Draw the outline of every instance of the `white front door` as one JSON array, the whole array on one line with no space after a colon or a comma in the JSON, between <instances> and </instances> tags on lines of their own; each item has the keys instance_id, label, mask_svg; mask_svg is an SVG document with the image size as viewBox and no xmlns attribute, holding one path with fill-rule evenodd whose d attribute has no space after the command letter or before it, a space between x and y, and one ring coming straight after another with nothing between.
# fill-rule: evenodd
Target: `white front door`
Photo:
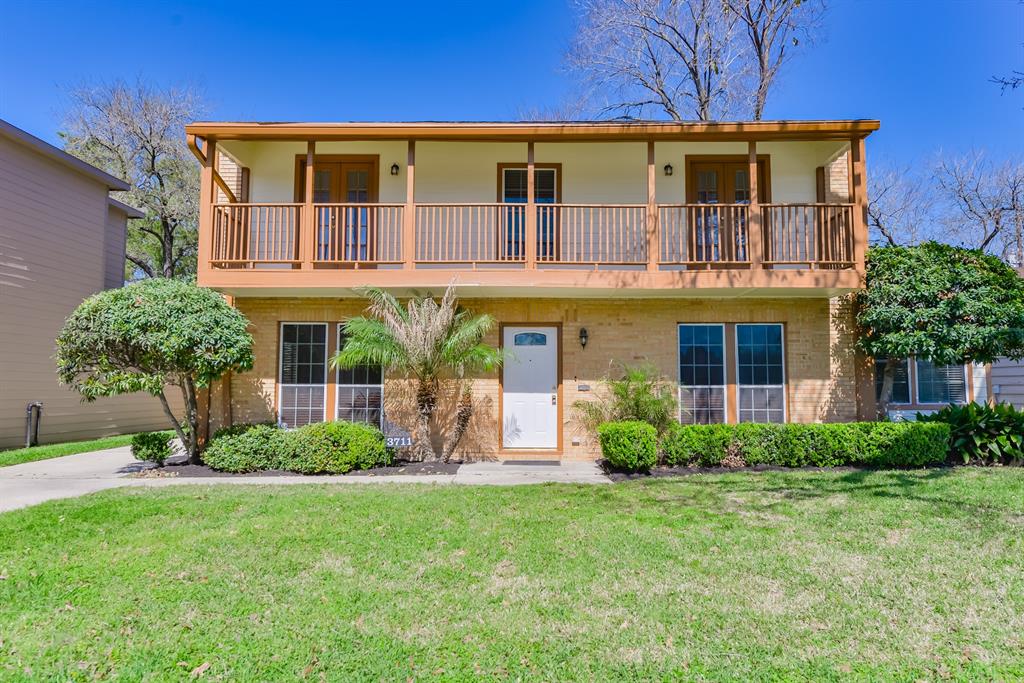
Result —
<instances>
[{"instance_id":1,"label":"white front door","mask_svg":"<svg viewBox=\"0 0 1024 683\"><path fill-rule=\"evenodd\" d=\"M504 327L503 346L506 354L503 368L502 423L503 447L508 448L541 449L555 449L558 444L558 332L556 327L534 326Z\"/></svg>"}]
</instances>

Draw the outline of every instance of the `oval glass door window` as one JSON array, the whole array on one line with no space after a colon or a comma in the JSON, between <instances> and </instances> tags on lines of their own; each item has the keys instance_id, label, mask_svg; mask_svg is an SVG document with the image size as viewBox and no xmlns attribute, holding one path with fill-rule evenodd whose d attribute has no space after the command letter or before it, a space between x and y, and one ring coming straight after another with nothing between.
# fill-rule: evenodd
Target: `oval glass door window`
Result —
<instances>
[{"instance_id":1,"label":"oval glass door window","mask_svg":"<svg viewBox=\"0 0 1024 683\"><path fill-rule=\"evenodd\" d=\"M534 332L527 332L516 334L514 338L514 346L545 346L547 342L547 338L546 334Z\"/></svg>"}]
</instances>

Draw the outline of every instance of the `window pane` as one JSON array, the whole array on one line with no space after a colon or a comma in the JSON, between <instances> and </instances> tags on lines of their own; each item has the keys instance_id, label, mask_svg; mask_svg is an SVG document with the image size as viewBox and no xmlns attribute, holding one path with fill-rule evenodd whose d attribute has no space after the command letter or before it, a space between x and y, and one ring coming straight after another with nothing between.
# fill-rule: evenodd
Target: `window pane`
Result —
<instances>
[{"instance_id":1,"label":"window pane","mask_svg":"<svg viewBox=\"0 0 1024 683\"><path fill-rule=\"evenodd\" d=\"M526 169L504 169L503 201L507 203L526 203L527 199L527 174Z\"/></svg>"},{"instance_id":2,"label":"window pane","mask_svg":"<svg viewBox=\"0 0 1024 683\"><path fill-rule=\"evenodd\" d=\"M322 421L324 417L326 364L326 325L317 323L307 324L289 324L282 325L281 338L281 361L280 374L281 382L279 418L285 427L295 427Z\"/></svg>"},{"instance_id":3,"label":"window pane","mask_svg":"<svg viewBox=\"0 0 1024 683\"><path fill-rule=\"evenodd\" d=\"M722 325L693 325L685 324L679 326L679 370L680 384L679 397L681 422L703 424L725 422L724 351L724 334Z\"/></svg>"},{"instance_id":4,"label":"window pane","mask_svg":"<svg viewBox=\"0 0 1024 683\"><path fill-rule=\"evenodd\" d=\"M781 324L742 324L736 326L737 350L738 398L738 419L742 422L775 422L780 423L785 421L785 384L783 344L783 329Z\"/></svg>"},{"instance_id":5,"label":"window pane","mask_svg":"<svg viewBox=\"0 0 1024 683\"><path fill-rule=\"evenodd\" d=\"M918 402L924 404L966 403L966 398L965 374L963 365L951 365L937 366L926 360L916 360Z\"/></svg>"},{"instance_id":6,"label":"window pane","mask_svg":"<svg viewBox=\"0 0 1024 683\"><path fill-rule=\"evenodd\" d=\"M383 372L381 366L371 365L362 365L347 369L339 369L337 373L337 402L336 419L353 422L361 422L381 426L383 414ZM338 348L342 349L345 345L344 329L339 327L339 339Z\"/></svg>"},{"instance_id":7,"label":"window pane","mask_svg":"<svg viewBox=\"0 0 1024 683\"><path fill-rule=\"evenodd\" d=\"M911 404L909 377L909 364L906 358L898 362L895 374L893 385L891 402L899 404ZM887 360L876 360L876 373L875 378L876 396L876 400L880 398L883 381L883 375Z\"/></svg>"}]
</instances>

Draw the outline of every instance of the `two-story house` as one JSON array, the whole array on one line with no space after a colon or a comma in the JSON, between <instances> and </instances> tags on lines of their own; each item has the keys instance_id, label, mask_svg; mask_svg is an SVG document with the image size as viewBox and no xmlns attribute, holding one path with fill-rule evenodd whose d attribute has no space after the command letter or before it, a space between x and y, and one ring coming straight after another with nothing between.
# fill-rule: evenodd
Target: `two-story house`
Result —
<instances>
[{"instance_id":1,"label":"two-story house","mask_svg":"<svg viewBox=\"0 0 1024 683\"><path fill-rule=\"evenodd\" d=\"M292 426L332 419L381 421L383 411L398 424L411 403L401 381L373 368L336 372L327 361L343 341L343 322L365 310L356 288L379 285L401 296L419 292L439 294L454 279L464 306L494 315L501 325L490 341L510 350L502 371L475 381L475 425L462 448L464 457L596 457L596 450L574 418L572 403L590 398L614 365L650 362L679 384L680 419L689 422L787 422L846 421L874 415L873 371L856 356L849 296L863 284L865 251L865 138L880 126L873 120L711 123L623 122L501 123L196 123L187 127L189 143L202 164L201 221L198 283L228 294L253 323L257 359L252 372L232 377L211 402L214 423L273 420Z\"/></svg>"}]
</instances>

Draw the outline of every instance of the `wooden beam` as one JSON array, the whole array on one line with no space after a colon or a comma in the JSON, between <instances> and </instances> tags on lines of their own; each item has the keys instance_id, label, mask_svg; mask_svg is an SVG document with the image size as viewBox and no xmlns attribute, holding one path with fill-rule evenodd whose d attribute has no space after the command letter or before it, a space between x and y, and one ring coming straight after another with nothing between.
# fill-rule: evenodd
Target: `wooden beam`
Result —
<instances>
[{"instance_id":1,"label":"wooden beam","mask_svg":"<svg viewBox=\"0 0 1024 683\"><path fill-rule=\"evenodd\" d=\"M201 280L204 274L208 273L212 270L210 262L212 255L212 247L214 220L214 202L215 198L214 183L214 168L211 160L216 158L216 140L207 140L205 154L200 154L201 169L200 174L199 225L197 264L197 276Z\"/></svg>"},{"instance_id":2,"label":"wooden beam","mask_svg":"<svg viewBox=\"0 0 1024 683\"><path fill-rule=\"evenodd\" d=\"M524 245L525 257L525 266L527 270L533 270L536 266L537 228L537 209L535 199L535 144L532 140L527 143L527 199L526 208Z\"/></svg>"},{"instance_id":3,"label":"wooden beam","mask_svg":"<svg viewBox=\"0 0 1024 683\"><path fill-rule=\"evenodd\" d=\"M310 139L307 143L306 162L304 172L304 198L301 218L299 223L302 227L300 231L299 242L301 265L302 270L312 270L317 243L316 228L316 218L314 214L313 204L315 173L315 154L316 142Z\"/></svg>"},{"instance_id":4,"label":"wooden beam","mask_svg":"<svg viewBox=\"0 0 1024 683\"><path fill-rule=\"evenodd\" d=\"M762 216L760 206L760 190L758 182L759 174L757 150L757 141L749 141L748 146L748 172L750 192L750 198L749 213L747 223L747 242L748 256L752 269L759 270L763 267L764 253L764 246Z\"/></svg>"},{"instance_id":5,"label":"wooden beam","mask_svg":"<svg viewBox=\"0 0 1024 683\"><path fill-rule=\"evenodd\" d=\"M862 275L866 270L866 254L868 238L866 171L865 148L865 141L863 137L851 139L851 159L853 170L851 192L853 196L854 210L853 242L855 267Z\"/></svg>"},{"instance_id":6,"label":"wooden beam","mask_svg":"<svg viewBox=\"0 0 1024 683\"><path fill-rule=\"evenodd\" d=\"M658 228L658 211L656 197L656 182L655 143L652 139L647 144L647 210L646 214L647 250L647 271L655 271L659 270L660 248Z\"/></svg>"},{"instance_id":7,"label":"wooden beam","mask_svg":"<svg viewBox=\"0 0 1024 683\"><path fill-rule=\"evenodd\" d=\"M216 184L225 195L230 203L237 203L238 199L234 193L220 174L218 170L214 167L213 174L213 178Z\"/></svg>"},{"instance_id":8,"label":"wooden beam","mask_svg":"<svg viewBox=\"0 0 1024 683\"><path fill-rule=\"evenodd\" d=\"M409 140L407 148L406 187L406 196L403 219L403 234L402 247L404 267L410 270L415 267L415 225L416 221L415 210L415 140Z\"/></svg>"}]
</instances>

